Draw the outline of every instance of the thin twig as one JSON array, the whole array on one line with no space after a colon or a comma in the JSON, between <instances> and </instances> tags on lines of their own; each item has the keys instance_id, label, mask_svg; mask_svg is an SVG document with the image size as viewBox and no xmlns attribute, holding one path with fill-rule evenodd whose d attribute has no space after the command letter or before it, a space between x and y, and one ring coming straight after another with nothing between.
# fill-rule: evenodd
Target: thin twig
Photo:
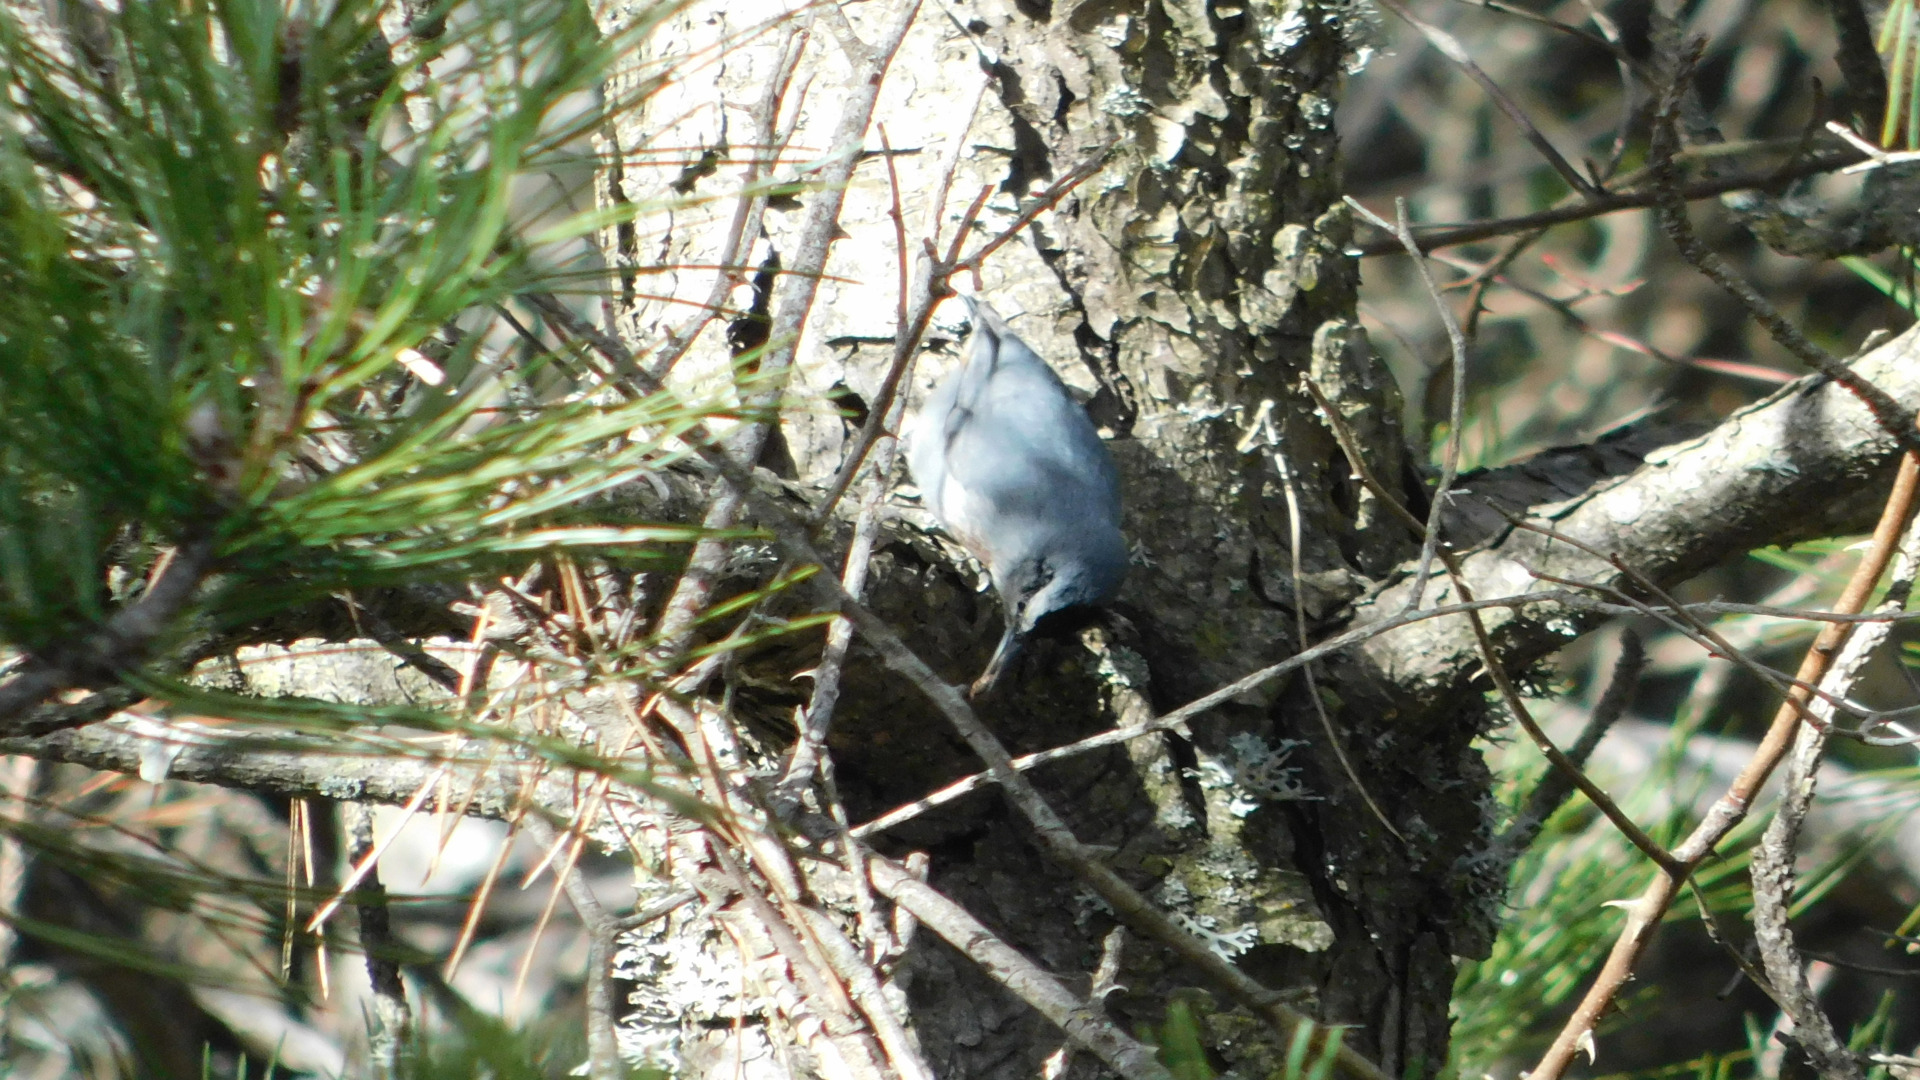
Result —
<instances>
[{"instance_id":1,"label":"thin twig","mask_svg":"<svg viewBox=\"0 0 1920 1080\"><path fill-rule=\"evenodd\" d=\"M347 611L356 628L378 643L390 653L449 691L459 694L464 680L462 674L444 661L434 656L418 643L402 634L375 612L365 607L349 592L341 592L334 596Z\"/></svg>"},{"instance_id":2,"label":"thin twig","mask_svg":"<svg viewBox=\"0 0 1920 1080\"><path fill-rule=\"evenodd\" d=\"M1718 995L1722 1000L1729 996L1742 978L1750 982L1778 1005L1780 1001L1779 994L1768 979L1766 973L1751 961L1752 946L1744 949L1736 945L1718 915L1713 910L1704 891L1696 879L1690 877L1685 881L1690 894L1695 900L1702 924L1710 939L1722 949L1738 970L1727 988Z\"/></svg>"},{"instance_id":3,"label":"thin twig","mask_svg":"<svg viewBox=\"0 0 1920 1080\"><path fill-rule=\"evenodd\" d=\"M1249 446L1249 441L1257 438L1265 441L1280 479L1288 516L1291 579L1294 592L1294 612L1298 647L1305 647L1309 636L1305 607L1302 562L1303 530L1302 515L1292 468L1272 429L1271 401L1263 401L1252 432L1239 446L1243 453ZM1408 839L1394 824L1361 779L1347 752L1319 691L1312 664L1306 664L1301 669L1306 682L1307 696L1321 726L1323 736L1345 774L1371 813L1392 836L1405 845Z\"/></svg>"},{"instance_id":4,"label":"thin twig","mask_svg":"<svg viewBox=\"0 0 1920 1080\"><path fill-rule=\"evenodd\" d=\"M1782 676L1753 660L1716 630L1699 619L1633 564L1615 554L1608 554L1571 536L1511 515L1506 516L1517 528L1533 532L1574 548L1610 564L1626 579L1653 599L1653 603L1643 602L1622 589L1573 581L1537 571L1528 572L1537 579L1610 592L1641 614L1655 618L1700 644L1712 655L1722 657L1742 666L1785 700L1794 701L1794 691L1817 697L1818 692L1813 682ZM1802 718L1819 724L1818 718L1803 704L1800 708ZM1847 623L1829 623L1829 628Z\"/></svg>"},{"instance_id":5,"label":"thin twig","mask_svg":"<svg viewBox=\"0 0 1920 1080\"><path fill-rule=\"evenodd\" d=\"M770 345L761 359L759 380L744 405L761 417L745 424L728 439L726 457L750 470L773 430L769 418L789 375L803 325L809 316L830 247L837 234L845 190L861 155L856 152L871 121L888 68L920 8L919 0L909 0L887 30L881 44L869 51L835 128L831 144L840 153L821 171L819 194L810 200L770 331ZM713 537L698 542L658 621L656 656L669 660L683 653L730 554L733 541ZM703 520L703 527L717 532L730 528L737 520L745 500L745 492L730 487L715 499Z\"/></svg>"},{"instance_id":6,"label":"thin twig","mask_svg":"<svg viewBox=\"0 0 1920 1080\"><path fill-rule=\"evenodd\" d=\"M1470 624L1486 672L1495 683L1517 722L1547 757L1551 765L1582 791L1636 847L1662 868L1673 868L1674 856L1655 841L1549 739L1531 715L1499 659L1478 607L1464 612ZM1343 420L1308 379L1310 389L1336 435L1336 440L1355 463L1362 462L1356 442ZM1411 512L1361 464L1353 467L1374 494L1417 530L1425 531ZM1447 569L1456 592L1466 601L1475 599L1458 558L1443 545L1434 550Z\"/></svg>"},{"instance_id":7,"label":"thin twig","mask_svg":"<svg viewBox=\"0 0 1920 1080\"><path fill-rule=\"evenodd\" d=\"M568 900L580 919L590 941L585 977L587 994L585 1025L588 1053L587 1067L590 1080L623 1080L626 1070L620 1057L617 1035L617 1002L613 987L612 958L616 935L629 928L608 913L575 863L558 870ZM552 851L565 841L560 832L540 818L529 816L522 826L537 843Z\"/></svg>"},{"instance_id":8,"label":"thin twig","mask_svg":"<svg viewBox=\"0 0 1920 1080\"><path fill-rule=\"evenodd\" d=\"M1611 193L1597 199L1512 217L1451 225L1433 225L1416 232L1417 246L1424 252L1562 224L1584 221L1614 213L1657 206L1666 195L1650 187ZM1862 156L1851 149L1820 154L1786 167L1746 172L1691 182L1675 189L1682 200L1691 201L1715 198L1733 192L1766 187L1835 171L1861 162ZM1362 258L1401 253L1402 246L1396 237L1355 243L1347 252Z\"/></svg>"},{"instance_id":9,"label":"thin twig","mask_svg":"<svg viewBox=\"0 0 1920 1080\"><path fill-rule=\"evenodd\" d=\"M884 1052L870 1030L863 1030L848 987L834 975L824 956L817 956L767 897L752 882L723 845L709 845L709 854L720 866L733 889L753 911L756 926L765 933L792 972L806 996L808 1007L823 1021L824 1035L844 1059L863 1073L879 1076L884 1074L877 1066Z\"/></svg>"},{"instance_id":10,"label":"thin twig","mask_svg":"<svg viewBox=\"0 0 1920 1080\"><path fill-rule=\"evenodd\" d=\"M847 984L856 1002L867 1019L901 1080L933 1080L934 1074L922 1055L871 966L827 915L810 905L793 905L803 917L835 971ZM867 887L869 882L862 880L860 887Z\"/></svg>"},{"instance_id":11,"label":"thin twig","mask_svg":"<svg viewBox=\"0 0 1920 1080\"><path fill-rule=\"evenodd\" d=\"M375 868L367 871L353 891L362 944L371 984L372 1004L368 1034L370 1071L375 1080L398 1080L411 1074L410 1061L414 1044L412 1036L413 1016L407 1000L398 954L398 944L391 931L386 893ZM350 837L349 865L371 862L376 856L372 814L365 804L349 803L344 806Z\"/></svg>"},{"instance_id":12,"label":"thin twig","mask_svg":"<svg viewBox=\"0 0 1920 1080\"><path fill-rule=\"evenodd\" d=\"M1920 452L1920 428L1916 428L1915 413L1816 345L1699 238L1688 217L1685 199L1680 195L1672 159L1680 144L1678 122L1680 107L1705 43L1699 39L1678 60L1657 110L1649 151L1662 227L1687 261L1734 298L1789 353L1854 394L1868 409L1880 425L1910 451Z\"/></svg>"},{"instance_id":13,"label":"thin twig","mask_svg":"<svg viewBox=\"0 0 1920 1080\"><path fill-rule=\"evenodd\" d=\"M1154 734L1178 729L1226 701L1268 685L1307 664L1408 625L1493 608L1523 609L1541 605L1556 605L1608 615L1645 615L1644 607L1599 603L1573 591L1555 590L1476 600L1405 613L1343 633L1267 668L1263 668L1148 723L1105 731L1063 746L1023 756L1013 762L1020 772ZM867 838L965 796L994 781L985 771L961 779L920 799L897 808L855 828L854 835ZM1825 620L1838 625L1887 620L1882 616L1839 613L1806 613L1800 617ZM1687 606L1697 612L1749 614L1752 605L1703 604ZM1757 613L1794 618L1795 612L1768 610Z\"/></svg>"},{"instance_id":14,"label":"thin twig","mask_svg":"<svg viewBox=\"0 0 1920 1080\"><path fill-rule=\"evenodd\" d=\"M799 805L800 796L810 782L826 749L826 742L839 695L842 673L853 642L853 626L843 617L837 617L830 626L821 658L811 673L814 686L807 705L800 713L798 738L771 798L776 809L786 814ZM894 456L891 441L880 451L847 554L842 579L848 594L857 598L863 595L871 559L879 533L880 513Z\"/></svg>"},{"instance_id":15,"label":"thin twig","mask_svg":"<svg viewBox=\"0 0 1920 1080\"><path fill-rule=\"evenodd\" d=\"M1796 876L1797 840L1817 787L1818 768L1829 732L1819 724L1801 724L1783 773L1781 802L1755 851L1752 865L1754 934L1768 979L1778 992L1783 1013L1791 1020L1796 1041L1823 1078L1834 1080L1859 1080L1864 1074L1860 1061L1840 1039L1807 978L1805 962L1795 942L1790 916ZM1867 662L1888 637L1888 625L1879 624L1854 631L1834 659L1820 686L1830 698L1845 698ZM1920 529L1909 527L1901 545L1900 558L1881 609L1903 609L1913 588ZM1825 697L1811 706L1829 724L1834 710Z\"/></svg>"},{"instance_id":16,"label":"thin twig","mask_svg":"<svg viewBox=\"0 0 1920 1080\"><path fill-rule=\"evenodd\" d=\"M1593 709L1577 740L1566 752L1566 758L1575 770L1584 771L1585 763L1609 730L1624 714L1631 703L1646 659L1644 647L1638 635L1628 630L1621 638L1621 650L1605 690ZM1493 846L1512 860L1529 848L1545 824L1571 795L1574 786L1564 770L1551 769L1534 787L1514 821L1496 840Z\"/></svg>"},{"instance_id":17,"label":"thin twig","mask_svg":"<svg viewBox=\"0 0 1920 1080\"><path fill-rule=\"evenodd\" d=\"M807 707L800 715L798 738L770 800L776 812L787 817L798 807L802 793L809 784L823 755L840 687L840 680L853 638L851 622L838 616L831 624L822 657L812 673L814 688ZM888 437L881 443L847 555L841 581L850 596L862 598L879 524L880 512L893 466L896 441ZM907 334L910 281L908 245L900 182L884 124L878 128L886 158L891 200L889 215L895 228L897 284L896 323L899 335ZM896 396L880 430L883 434L897 430L904 410L905 396Z\"/></svg>"},{"instance_id":18,"label":"thin twig","mask_svg":"<svg viewBox=\"0 0 1920 1080\"><path fill-rule=\"evenodd\" d=\"M1621 112L1606 167L1595 171L1596 178L1603 183L1616 173L1630 146L1630 137L1636 115L1636 89L1641 83L1641 65L1625 47L1617 23L1592 0L1581 0L1588 16L1598 28L1605 47L1615 60L1621 84Z\"/></svg>"},{"instance_id":19,"label":"thin twig","mask_svg":"<svg viewBox=\"0 0 1920 1080\"><path fill-rule=\"evenodd\" d=\"M1482 659L1484 670L1493 681L1515 719L1559 774L1581 790L1591 803L1605 815L1615 828L1650 860L1671 874L1681 871L1673 855L1637 825L1625 811L1552 741L1533 717L1499 659L1491 636L1476 609L1467 613ZM1461 569L1449 553L1442 552L1441 557L1447 562L1455 589L1468 599L1473 598Z\"/></svg>"},{"instance_id":20,"label":"thin twig","mask_svg":"<svg viewBox=\"0 0 1920 1080\"><path fill-rule=\"evenodd\" d=\"M1415 28L1435 49L1461 69L1486 92L1495 105L1518 126L1523 136L1573 189L1589 200L1599 199L1606 193L1592 181L1579 173L1551 143L1525 113L1472 58L1460 41L1447 32L1416 17L1398 0L1378 0L1381 5Z\"/></svg>"},{"instance_id":21,"label":"thin twig","mask_svg":"<svg viewBox=\"0 0 1920 1080\"><path fill-rule=\"evenodd\" d=\"M1408 610L1419 607L1435 554L1441 541L1441 524L1457 478L1463 432L1467 377L1467 343L1457 318L1447 305L1412 235L1404 199L1396 200L1396 221L1390 225L1349 197L1347 203L1378 227L1386 228L1398 237L1410 257L1448 336L1452 360L1448 439L1443 456L1441 481L1433 494L1428 520L1423 527L1422 546L1412 591L1407 602Z\"/></svg>"},{"instance_id":22,"label":"thin twig","mask_svg":"<svg viewBox=\"0 0 1920 1080\"><path fill-rule=\"evenodd\" d=\"M1580 298L1562 299L1504 274L1506 257L1517 254L1523 242L1530 243L1544 234L1536 230L1516 239L1500 257L1482 267L1475 268L1466 260L1435 255L1436 260L1474 274L1472 281L1474 296L1469 302L1469 316L1463 330L1471 340L1475 333L1475 320L1486 310L1480 297L1496 284L1535 301L1560 316L1571 329L1611 346L1653 358L1677 368L1687 368L1779 386L1798 377L1780 369L1742 361L1675 355L1659 349L1643 340L1595 325L1574 306Z\"/></svg>"},{"instance_id":23,"label":"thin twig","mask_svg":"<svg viewBox=\"0 0 1920 1080\"><path fill-rule=\"evenodd\" d=\"M889 860L874 857L869 864L874 887L977 964L984 971L1127 1080L1172 1080L1172 1074L1155 1058L1155 1050L1127 1036L1101 1014L1097 999L1091 1003L1077 998L1057 980L990 931L962 907Z\"/></svg>"},{"instance_id":24,"label":"thin twig","mask_svg":"<svg viewBox=\"0 0 1920 1080\"><path fill-rule=\"evenodd\" d=\"M1656 876L1637 899L1623 906L1629 918L1598 976L1535 1069L1530 1080L1559 1080L1629 979L1671 905L1684 876L1664 871ZM1788 692L1770 727L1744 769L1673 853L1680 868L1690 874L1745 817L1761 787L1783 756L1801 724L1801 711L1809 696L1797 687ZM1914 509L1916 487L1920 485L1920 459L1910 452L1902 457L1900 469L1868 548L1834 608L1843 612L1860 612L1886 567ZM1851 631L1851 624L1831 623L1821 633L1805 655L1796 678L1816 683L1826 672L1829 661Z\"/></svg>"}]
</instances>

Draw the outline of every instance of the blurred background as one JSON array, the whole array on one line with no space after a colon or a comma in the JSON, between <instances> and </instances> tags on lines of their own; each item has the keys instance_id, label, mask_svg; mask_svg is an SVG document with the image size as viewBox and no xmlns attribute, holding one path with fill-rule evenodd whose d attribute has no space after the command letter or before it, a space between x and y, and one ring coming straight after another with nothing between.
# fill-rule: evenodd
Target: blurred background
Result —
<instances>
[{"instance_id":1,"label":"blurred background","mask_svg":"<svg viewBox=\"0 0 1920 1080\"><path fill-rule=\"evenodd\" d=\"M1684 430L1715 423L1806 372L1736 301L1682 258L1651 209L1631 209L1533 231L1507 226L1490 239L1437 249L1428 264L1470 339L1462 467L1496 467L1635 423ZM1339 111L1350 195L1389 221L1402 201L1414 229L1515 218L1582 199L1483 85L1405 19L1383 10L1374 26L1377 52L1353 78ZM1920 961L1893 932L1912 935L1920 856L1910 819L1920 794L1911 748L1878 749L1836 740L1803 870L1800 930L1826 1007L1867 1045L1910 1054L1920 1036ZM1569 164L1613 190L1627 189L1647 157L1658 12L1652 3L1423 2L1409 5L1413 17L1451 38ZM1601 902L1637 894L1648 874L1625 844L1578 809L1564 813L1515 873L1509 923L1493 959L1466 967L1456 1005L1456 1064L1464 1075L1515 1075L1554 1034L1620 922ZM1740 764L1778 702L1755 679L1654 623L1624 620L1568 649L1538 680L1569 695L1546 710L1569 740L1597 697L1627 629L1645 636L1650 659L1626 723L1603 743L1593 772L1644 821L1661 822L1676 837ZM1822 126L1835 120L1878 144L1880 99L1842 77L1839 25L1849 17L1881 30L1886 8L1787 0L1708 0L1663 6L1684 34L1708 41L1696 81L1700 110L1724 140L1715 163L1692 166L1682 179L1775 170L1799 151L1841 145ZM1692 903L1677 911L1626 1012L1604 1025L1588 1075L1777 1075L1776 1011L1705 931ZM1913 271L1900 248L1844 259L1779 254L1748 226L1751 195L1692 201L1694 227L1749 283L1831 355L1852 356L1874 332L1901 333L1913 320L1897 297ZM1446 436L1452 365L1446 329L1409 259L1390 236L1362 224L1362 319L1406 391L1408 431L1423 433L1437 463ZM1681 597L1821 607L1836 595L1854 561L1847 539L1755 554L1689 582ZM1830 175L1770 188L1769 194L1817 218L1847 220L1891 197L1859 176ZM1807 623L1731 616L1716 626L1766 664L1791 668L1812 636ZM1863 682L1860 697L1881 708L1920 702L1911 631L1898 630ZM1745 857L1732 848L1709 871L1706 891L1736 948L1747 939ZM1492 745L1488 751L1520 792L1542 771L1531 745Z\"/></svg>"}]
</instances>

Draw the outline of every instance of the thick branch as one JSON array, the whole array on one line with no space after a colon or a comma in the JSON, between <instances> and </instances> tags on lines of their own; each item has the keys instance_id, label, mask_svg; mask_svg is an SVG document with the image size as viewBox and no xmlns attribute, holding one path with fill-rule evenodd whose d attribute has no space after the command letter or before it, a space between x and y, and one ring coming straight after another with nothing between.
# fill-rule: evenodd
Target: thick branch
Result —
<instances>
[{"instance_id":1,"label":"thick branch","mask_svg":"<svg viewBox=\"0 0 1920 1080\"><path fill-rule=\"evenodd\" d=\"M1637 569L1659 584L1676 582L1753 548L1862 528L1877 505L1861 497L1883 491L1896 443L1850 392L1821 378L1804 379L1733 415L1705 435L1647 452L1643 464L1624 475L1594 482L1579 496L1541 503L1555 487L1530 462L1468 479L1462 502L1479 500L1525 514L1602 552L1625 553ZM1371 641L1359 651L1395 698L1415 706L1402 722L1410 726L1450 715L1479 659L1472 634L1463 619L1429 621ZM1520 530L1502 530L1462 560L1469 586L1479 595L1502 596L1555 590L1533 572L1636 591L1617 566L1549 538ZM1487 621L1510 668L1549 654L1565 644L1567 631L1596 624L1598 613L1573 614L1556 607L1488 612ZM1910 331L1857 361L1854 370L1909 407L1920 400L1920 334ZM1360 606L1354 621L1363 625L1402 610L1411 582L1388 589ZM1442 585L1432 604L1459 602L1450 585ZM1502 494L1506 483L1516 480L1518 495Z\"/></svg>"},{"instance_id":2,"label":"thick branch","mask_svg":"<svg viewBox=\"0 0 1920 1080\"><path fill-rule=\"evenodd\" d=\"M369 752L341 751L334 742L298 736L214 735L188 741L147 734L119 724L95 724L35 738L0 738L0 755L21 755L132 775L150 775L158 767L171 779L210 784L288 798L317 798L397 805L406 804L426 784L433 782L443 763L428 757L380 756ZM529 797L550 809L563 810L570 800L565 784L528 785L517 766L475 761L450 765L448 789L472 797L465 810L474 817L510 818L519 800Z\"/></svg>"}]
</instances>

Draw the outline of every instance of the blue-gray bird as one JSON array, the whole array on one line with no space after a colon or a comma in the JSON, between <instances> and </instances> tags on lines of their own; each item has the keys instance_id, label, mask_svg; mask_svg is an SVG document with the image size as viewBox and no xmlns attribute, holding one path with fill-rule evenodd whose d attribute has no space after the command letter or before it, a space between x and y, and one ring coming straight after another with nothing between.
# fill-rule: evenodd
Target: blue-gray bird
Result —
<instances>
[{"instance_id":1,"label":"blue-gray bird","mask_svg":"<svg viewBox=\"0 0 1920 1080\"><path fill-rule=\"evenodd\" d=\"M1051 368L984 301L964 296L973 318L963 365L936 387L912 423L908 439L908 466L927 506L966 549L986 566L1002 601L1006 626L994 655L969 692L976 698L992 690L1042 618L1067 608L1104 603L1118 592L1129 558L1120 530L1119 473L1087 414Z\"/></svg>"}]
</instances>

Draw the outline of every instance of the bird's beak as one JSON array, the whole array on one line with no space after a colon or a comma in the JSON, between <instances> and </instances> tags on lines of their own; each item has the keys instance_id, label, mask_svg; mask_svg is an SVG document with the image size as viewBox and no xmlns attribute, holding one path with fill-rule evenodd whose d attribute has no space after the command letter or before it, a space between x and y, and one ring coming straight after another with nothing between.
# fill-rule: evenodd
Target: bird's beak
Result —
<instances>
[{"instance_id":1,"label":"bird's beak","mask_svg":"<svg viewBox=\"0 0 1920 1080\"><path fill-rule=\"evenodd\" d=\"M978 700L992 693L994 689L1018 655L1024 643L1024 637L1017 633L1014 626L1009 625L984 671L971 685L968 694L969 700Z\"/></svg>"}]
</instances>

